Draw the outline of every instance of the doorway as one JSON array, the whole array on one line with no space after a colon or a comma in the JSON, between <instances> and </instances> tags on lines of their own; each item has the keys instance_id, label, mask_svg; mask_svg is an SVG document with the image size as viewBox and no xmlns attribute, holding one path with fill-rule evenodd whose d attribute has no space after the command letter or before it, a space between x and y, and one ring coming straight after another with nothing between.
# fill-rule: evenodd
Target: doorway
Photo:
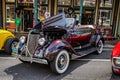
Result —
<instances>
[{"instance_id":1,"label":"doorway","mask_svg":"<svg viewBox=\"0 0 120 80\"><path fill-rule=\"evenodd\" d=\"M23 29L24 31L28 31L29 28L33 28L33 14L32 10L24 10L23 21Z\"/></svg>"},{"instance_id":2,"label":"doorway","mask_svg":"<svg viewBox=\"0 0 120 80\"><path fill-rule=\"evenodd\" d=\"M90 24L94 24L94 9L84 9L83 12L82 16L82 20L81 24L84 25Z\"/></svg>"}]
</instances>

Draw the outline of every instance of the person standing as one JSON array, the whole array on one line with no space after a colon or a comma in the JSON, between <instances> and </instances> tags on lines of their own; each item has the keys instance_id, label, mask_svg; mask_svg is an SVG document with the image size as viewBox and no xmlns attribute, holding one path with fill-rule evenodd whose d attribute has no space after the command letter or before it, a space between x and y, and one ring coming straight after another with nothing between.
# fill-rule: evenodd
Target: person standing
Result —
<instances>
[{"instance_id":1,"label":"person standing","mask_svg":"<svg viewBox=\"0 0 120 80\"><path fill-rule=\"evenodd\" d=\"M16 32L20 31L21 21L22 21L20 17L21 16L17 14L17 16L15 20L16 28Z\"/></svg>"}]
</instances>

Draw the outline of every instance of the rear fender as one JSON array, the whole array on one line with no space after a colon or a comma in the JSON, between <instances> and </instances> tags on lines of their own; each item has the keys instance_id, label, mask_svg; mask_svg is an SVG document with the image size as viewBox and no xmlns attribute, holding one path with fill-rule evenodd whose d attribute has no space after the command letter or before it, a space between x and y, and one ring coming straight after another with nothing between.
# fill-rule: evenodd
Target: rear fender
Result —
<instances>
[{"instance_id":1,"label":"rear fender","mask_svg":"<svg viewBox=\"0 0 120 80\"><path fill-rule=\"evenodd\" d=\"M45 55L46 53L46 57L49 61L53 61L58 53L62 50L63 50L63 49L68 51L69 55L72 55L70 54L75 52L73 48L72 48L70 44L65 41L61 40L56 40L54 41L50 44L46 50Z\"/></svg>"},{"instance_id":2,"label":"rear fender","mask_svg":"<svg viewBox=\"0 0 120 80\"><path fill-rule=\"evenodd\" d=\"M15 38L15 36L10 34L4 34L1 36L0 49L1 50L3 48L5 43L7 39L11 38Z\"/></svg>"}]
</instances>

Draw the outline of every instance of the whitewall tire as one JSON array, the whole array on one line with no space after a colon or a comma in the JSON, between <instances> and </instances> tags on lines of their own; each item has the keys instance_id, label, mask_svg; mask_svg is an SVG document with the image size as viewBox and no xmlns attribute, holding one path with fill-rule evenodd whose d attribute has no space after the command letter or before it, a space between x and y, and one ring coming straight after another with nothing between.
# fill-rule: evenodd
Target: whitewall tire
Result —
<instances>
[{"instance_id":1,"label":"whitewall tire","mask_svg":"<svg viewBox=\"0 0 120 80\"><path fill-rule=\"evenodd\" d=\"M50 63L50 68L51 66L52 71L58 74L60 74L64 73L67 69L69 65L70 58L69 57L69 53L65 50L61 50L57 55L53 62Z\"/></svg>"},{"instance_id":2,"label":"whitewall tire","mask_svg":"<svg viewBox=\"0 0 120 80\"><path fill-rule=\"evenodd\" d=\"M99 54L101 54L103 50L103 46L104 48L102 40L99 40L96 47L98 55Z\"/></svg>"}]
</instances>

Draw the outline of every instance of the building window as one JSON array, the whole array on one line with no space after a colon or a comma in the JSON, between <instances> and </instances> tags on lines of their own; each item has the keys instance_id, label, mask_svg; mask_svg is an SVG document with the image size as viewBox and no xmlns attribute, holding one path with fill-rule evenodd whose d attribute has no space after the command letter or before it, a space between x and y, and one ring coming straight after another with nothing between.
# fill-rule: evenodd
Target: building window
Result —
<instances>
[{"instance_id":1,"label":"building window","mask_svg":"<svg viewBox=\"0 0 120 80\"><path fill-rule=\"evenodd\" d=\"M39 0L39 3L42 4L48 4L48 0Z\"/></svg>"},{"instance_id":2,"label":"building window","mask_svg":"<svg viewBox=\"0 0 120 80\"><path fill-rule=\"evenodd\" d=\"M58 5L71 5L71 0L58 0Z\"/></svg>"},{"instance_id":3,"label":"building window","mask_svg":"<svg viewBox=\"0 0 120 80\"><path fill-rule=\"evenodd\" d=\"M83 6L95 7L95 4L96 0L84 0L83 2Z\"/></svg>"},{"instance_id":4,"label":"building window","mask_svg":"<svg viewBox=\"0 0 120 80\"><path fill-rule=\"evenodd\" d=\"M6 2L15 2L15 0L6 0Z\"/></svg>"},{"instance_id":5,"label":"building window","mask_svg":"<svg viewBox=\"0 0 120 80\"><path fill-rule=\"evenodd\" d=\"M112 7L112 3L114 3L112 1L114 0L101 0L100 3L100 7Z\"/></svg>"},{"instance_id":6,"label":"building window","mask_svg":"<svg viewBox=\"0 0 120 80\"><path fill-rule=\"evenodd\" d=\"M103 27L110 27L110 22L112 11L113 10L99 10L99 25L101 25Z\"/></svg>"},{"instance_id":7,"label":"building window","mask_svg":"<svg viewBox=\"0 0 120 80\"><path fill-rule=\"evenodd\" d=\"M33 0L18 0L18 3L33 3L35 1Z\"/></svg>"},{"instance_id":8,"label":"building window","mask_svg":"<svg viewBox=\"0 0 120 80\"><path fill-rule=\"evenodd\" d=\"M80 6L80 0L74 0L74 6Z\"/></svg>"},{"instance_id":9,"label":"building window","mask_svg":"<svg viewBox=\"0 0 120 80\"><path fill-rule=\"evenodd\" d=\"M38 19L40 20L44 20L45 18L45 12L48 12L48 0L38 0L39 5L38 12Z\"/></svg>"},{"instance_id":10,"label":"building window","mask_svg":"<svg viewBox=\"0 0 120 80\"><path fill-rule=\"evenodd\" d=\"M15 5L11 4L6 4L6 24L13 23L14 23L15 15Z\"/></svg>"}]
</instances>

